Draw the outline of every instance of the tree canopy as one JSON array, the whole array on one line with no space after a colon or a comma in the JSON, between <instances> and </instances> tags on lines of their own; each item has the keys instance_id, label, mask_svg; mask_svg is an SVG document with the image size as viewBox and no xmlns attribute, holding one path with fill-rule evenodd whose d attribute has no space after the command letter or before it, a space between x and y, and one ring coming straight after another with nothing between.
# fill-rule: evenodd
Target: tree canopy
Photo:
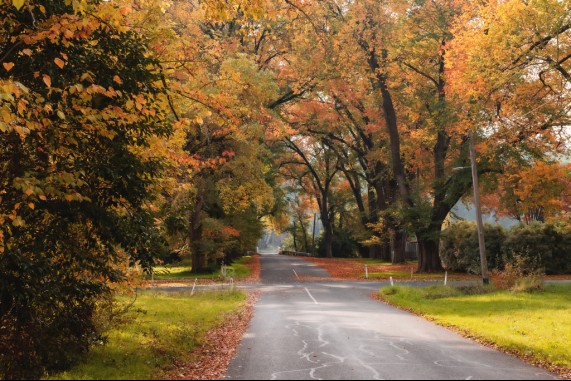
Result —
<instances>
[{"instance_id":1,"label":"tree canopy","mask_svg":"<svg viewBox=\"0 0 571 381\"><path fill-rule=\"evenodd\" d=\"M563 159L569 156L569 121L571 102L571 0L492 1L436 0L281 1L235 0L224 1L114 0L3 0L0 4L0 348L0 378L39 377L44 371L63 368L75 360L71 353L86 351L98 333L93 321L97 308L136 265L148 271L174 251L192 259L193 272L202 273L253 250L264 229L291 231L296 250L404 261L405 241L415 239L419 246L418 272L440 271L439 245L442 225L455 205L471 198L469 139L476 139L478 169L486 206L524 222L560 220L569 221L570 166ZM316 214L324 228L317 252L309 229ZM60 343L61 351L52 356L44 343Z\"/></svg>"}]
</instances>

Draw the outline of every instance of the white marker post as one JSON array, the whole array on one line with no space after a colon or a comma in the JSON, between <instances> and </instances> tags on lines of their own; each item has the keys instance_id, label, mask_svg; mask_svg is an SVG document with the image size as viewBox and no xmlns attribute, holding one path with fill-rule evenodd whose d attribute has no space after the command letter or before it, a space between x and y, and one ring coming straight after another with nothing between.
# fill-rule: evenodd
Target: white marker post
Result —
<instances>
[{"instance_id":1,"label":"white marker post","mask_svg":"<svg viewBox=\"0 0 571 381\"><path fill-rule=\"evenodd\" d=\"M390 276L390 280L391 286L394 286L393 278L394 277Z\"/></svg>"},{"instance_id":2,"label":"white marker post","mask_svg":"<svg viewBox=\"0 0 571 381\"><path fill-rule=\"evenodd\" d=\"M368 266L369 265L365 264L365 276L367 280L368 278Z\"/></svg>"},{"instance_id":3,"label":"white marker post","mask_svg":"<svg viewBox=\"0 0 571 381\"><path fill-rule=\"evenodd\" d=\"M197 278L195 278L194 284L191 292L191 296L195 295L194 294L195 289L197 281Z\"/></svg>"},{"instance_id":4,"label":"white marker post","mask_svg":"<svg viewBox=\"0 0 571 381\"><path fill-rule=\"evenodd\" d=\"M447 283L447 271L445 273L444 284L446 287Z\"/></svg>"}]
</instances>

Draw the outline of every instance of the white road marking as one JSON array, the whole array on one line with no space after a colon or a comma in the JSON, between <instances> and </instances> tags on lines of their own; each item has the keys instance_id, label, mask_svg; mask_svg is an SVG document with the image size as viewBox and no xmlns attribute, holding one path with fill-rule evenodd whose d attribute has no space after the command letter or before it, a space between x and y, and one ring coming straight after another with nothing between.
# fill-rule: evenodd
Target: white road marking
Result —
<instances>
[{"instance_id":1,"label":"white road marking","mask_svg":"<svg viewBox=\"0 0 571 381\"><path fill-rule=\"evenodd\" d=\"M294 270L296 269L292 269L292 270L297 278L299 281L300 279L296 271Z\"/></svg>"},{"instance_id":2,"label":"white road marking","mask_svg":"<svg viewBox=\"0 0 571 381\"><path fill-rule=\"evenodd\" d=\"M307 293L313 301L315 304L319 304L309 291L306 287L305 289Z\"/></svg>"}]
</instances>

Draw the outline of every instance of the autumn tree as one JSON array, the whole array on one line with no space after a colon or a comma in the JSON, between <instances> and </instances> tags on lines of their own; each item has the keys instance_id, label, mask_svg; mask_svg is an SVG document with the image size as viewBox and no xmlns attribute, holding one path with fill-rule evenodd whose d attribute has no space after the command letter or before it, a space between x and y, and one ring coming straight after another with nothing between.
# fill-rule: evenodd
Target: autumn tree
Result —
<instances>
[{"instance_id":1,"label":"autumn tree","mask_svg":"<svg viewBox=\"0 0 571 381\"><path fill-rule=\"evenodd\" d=\"M291 194L288 207L289 206L291 222L290 223L287 230L291 233L295 251L313 253L314 251L314 243L310 236L313 233L309 230L313 222L313 201L310 197L310 195L302 194L297 187L291 187Z\"/></svg>"},{"instance_id":2,"label":"autumn tree","mask_svg":"<svg viewBox=\"0 0 571 381\"><path fill-rule=\"evenodd\" d=\"M0 5L0 180L0 347L0 378L38 378L47 370L63 369L72 363L99 336L92 318L98 302L109 296L112 284L123 280L121 265L126 262L137 262L149 267L160 248L152 217L145 207L149 184L160 166L151 157L143 158L137 154L137 148L145 145L151 136L168 132L162 105L163 95L156 69L158 64L150 56L145 39L130 29L125 17L130 7L124 2L72 1L3 1Z\"/></svg>"},{"instance_id":3,"label":"autumn tree","mask_svg":"<svg viewBox=\"0 0 571 381\"><path fill-rule=\"evenodd\" d=\"M285 157L281 164L284 169L286 176L296 182L299 187L307 194L312 196L315 200L318 206L320 219L323 226L324 243L325 247L324 251L326 257L333 257L332 245L334 230L334 223L336 207L333 197L336 180L336 176L338 171L337 160L335 156L322 141L313 141L304 137L286 137L285 146L291 151L291 155Z\"/></svg>"},{"instance_id":4,"label":"autumn tree","mask_svg":"<svg viewBox=\"0 0 571 381\"><path fill-rule=\"evenodd\" d=\"M239 7L220 13L215 12L211 5L191 2L179 2L172 5L164 12L170 23L166 34L171 39L167 45L160 38L155 41L154 46L162 65L172 117L176 119L177 141L171 148L179 163L180 184L185 184L180 193L190 198L183 213L188 221L177 225L188 233L185 241L190 245L194 272L205 272L216 258L230 256L229 241L238 242L247 235L239 227L256 227L260 236L263 216L279 213L275 199L280 193L273 182L271 166L268 161L269 153L261 142L273 133L267 125L271 125L272 117L264 106L277 100L279 89L271 72L264 68L272 59L264 56L269 52L261 47L270 24L261 24L260 15ZM224 236L223 232L233 232L234 236L221 239L214 243L211 237ZM243 241L240 245L242 253L248 251ZM247 243L253 247L253 234Z\"/></svg>"},{"instance_id":5,"label":"autumn tree","mask_svg":"<svg viewBox=\"0 0 571 381\"><path fill-rule=\"evenodd\" d=\"M417 233L421 249L419 271L435 271L441 268L438 253L438 236L443 220L454 204L469 188L469 182L449 170L451 137L454 131L445 93L444 43L451 39L450 27L457 10L451 2L426 2L410 5L406 2L371 2L363 1L336 8L331 2L312 13L312 26L324 46L314 50L314 57L322 57L318 89L313 95L338 115L336 119L328 118L324 128L309 128L308 132L324 140L340 159L340 168L351 186L363 222L375 223L381 218L382 234L386 235L385 248L391 240L397 261L404 259L404 245L407 232ZM454 153L457 161L466 153L456 149ZM426 163L422 170L417 163ZM328 53L324 59L322 50Z\"/></svg>"},{"instance_id":6,"label":"autumn tree","mask_svg":"<svg viewBox=\"0 0 571 381\"><path fill-rule=\"evenodd\" d=\"M449 77L454 80L450 89L453 95L469 106L460 114L464 122L481 137L480 153L483 164L492 163L501 174L488 183L487 191L497 193L495 205L502 212L524 221L543 220L549 216L553 217L566 208L563 201L568 190L568 167L557 162L569 154L568 133L570 102L570 91L571 51L568 46L571 36L570 1L490 2L468 6L456 25Z\"/></svg>"}]
</instances>

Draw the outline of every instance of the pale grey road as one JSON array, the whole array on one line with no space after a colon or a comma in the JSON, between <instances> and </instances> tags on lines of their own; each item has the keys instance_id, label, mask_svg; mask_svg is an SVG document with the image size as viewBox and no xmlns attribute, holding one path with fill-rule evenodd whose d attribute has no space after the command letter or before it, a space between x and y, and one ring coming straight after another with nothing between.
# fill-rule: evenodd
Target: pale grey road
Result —
<instances>
[{"instance_id":1,"label":"pale grey road","mask_svg":"<svg viewBox=\"0 0 571 381\"><path fill-rule=\"evenodd\" d=\"M376 301L368 297L376 285L356 282L301 282L297 276L326 276L323 270L299 258L264 254L262 258L261 287L262 293L256 306L252 322L239 347L237 355L230 364L226 378L243 380L368 379L553 379L557 377L512 357L487 348L413 315Z\"/></svg>"}]
</instances>

